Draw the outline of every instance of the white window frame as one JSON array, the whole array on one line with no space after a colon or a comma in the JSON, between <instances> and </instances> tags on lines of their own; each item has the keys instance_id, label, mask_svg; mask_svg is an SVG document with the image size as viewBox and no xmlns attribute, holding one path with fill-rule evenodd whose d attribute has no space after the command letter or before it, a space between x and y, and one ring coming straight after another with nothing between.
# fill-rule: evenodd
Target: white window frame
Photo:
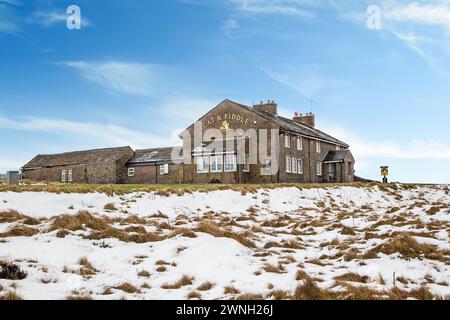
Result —
<instances>
[{"instance_id":1,"label":"white window frame","mask_svg":"<svg viewBox=\"0 0 450 320\"><path fill-rule=\"evenodd\" d=\"M249 155L245 154L247 155L244 155L243 168L243 172L250 172L250 166L249 159Z\"/></svg>"},{"instance_id":2,"label":"white window frame","mask_svg":"<svg viewBox=\"0 0 450 320\"><path fill-rule=\"evenodd\" d=\"M321 143L320 141L316 141L316 153L321 153Z\"/></svg>"},{"instance_id":3,"label":"white window frame","mask_svg":"<svg viewBox=\"0 0 450 320\"><path fill-rule=\"evenodd\" d=\"M303 137L299 136L298 138L297 136L297 150L302 151L303 151Z\"/></svg>"},{"instance_id":4,"label":"white window frame","mask_svg":"<svg viewBox=\"0 0 450 320\"><path fill-rule=\"evenodd\" d=\"M286 134L285 137L285 146L286 148L290 148L291 146L291 136L288 134Z\"/></svg>"},{"instance_id":5,"label":"white window frame","mask_svg":"<svg viewBox=\"0 0 450 320\"><path fill-rule=\"evenodd\" d=\"M73 170L71 169L67 171L67 181L69 182L73 182Z\"/></svg>"},{"instance_id":6,"label":"white window frame","mask_svg":"<svg viewBox=\"0 0 450 320\"><path fill-rule=\"evenodd\" d=\"M168 163L166 164L160 165L160 175L165 175L169 174L169 165Z\"/></svg>"},{"instance_id":7,"label":"white window frame","mask_svg":"<svg viewBox=\"0 0 450 320\"><path fill-rule=\"evenodd\" d=\"M317 175L320 176L322 176L322 163L318 161L316 164Z\"/></svg>"},{"instance_id":8,"label":"white window frame","mask_svg":"<svg viewBox=\"0 0 450 320\"><path fill-rule=\"evenodd\" d=\"M303 164L303 159L301 158L299 158L297 163L298 167L298 174L302 174L304 173Z\"/></svg>"},{"instance_id":9,"label":"white window frame","mask_svg":"<svg viewBox=\"0 0 450 320\"><path fill-rule=\"evenodd\" d=\"M128 168L128 173L127 171L128 177L134 177L135 175L135 168Z\"/></svg>"},{"instance_id":10,"label":"white window frame","mask_svg":"<svg viewBox=\"0 0 450 320\"><path fill-rule=\"evenodd\" d=\"M291 169L292 173L297 174L298 172L298 165L297 163L298 159L296 158L292 158L292 167Z\"/></svg>"},{"instance_id":11,"label":"white window frame","mask_svg":"<svg viewBox=\"0 0 450 320\"><path fill-rule=\"evenodd\" d=\"M340 151L341 150L341 146L337 145L336 146L336 151Z\"/></svg>"},{"instance_id":12,"label":"white window frame","mask_svg":"<svg viewBox=\"0 0 450 320\"><path fill-rule=\"evenodd\" d=\"M292 161L290 156L286 156L286 171L287 173L291 173L291 169Z\"/></svg>"},{"instance_id":13,"label":"white window frame","mask_svg":"<svg viewBox=\"0 0 450 320\"><path fill-rule=\"evenodd\" d=\"M66 182L66 170L62 170L61 173L61 182L64 183Z\"/></svg>"},{"instance_id":14,"label":"white window frame","mask_svg":"<svg viewBox=\"0 0 450 320\"><path fill-rule=\"evenodd\" d=\"M207 156L199 156L201 157L196 157L197 165L197 173L209 173L209 157Z\"/></svg>"},{"instance_id":15,"label":"white window frame","mask_svg":"<svg viewBox=\"0 0 450 320\"><path fill-rule=\"evenodd\" d=\"M231 154L233 155L225 155L224 160L224 172L236 172L237 170L237 158L235 154ZM230 163L232 167L231 168L229 167ZM231 162L230 160L231 158Z\"/></svg>"},{"instance_id":16,"label":"white window frame","mask_svg":"<svg viewBox=\"0 0 450 320\"><path fill-rule=\"evenodd\" d=\"M223 156L212 156L210 159L210 172L223 172L224 167L223 162Z\"/></svg>"}]
</instances>

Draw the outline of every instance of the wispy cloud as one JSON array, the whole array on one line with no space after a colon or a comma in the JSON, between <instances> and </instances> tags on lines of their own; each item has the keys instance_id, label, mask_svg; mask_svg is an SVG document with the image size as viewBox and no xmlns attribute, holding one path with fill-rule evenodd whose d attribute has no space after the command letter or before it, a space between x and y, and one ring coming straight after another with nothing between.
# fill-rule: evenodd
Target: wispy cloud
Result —
<instances>
[{"instance_id":1,"label":"wispy cloud","mask_svg":"<svg viewBox=\"0 0 450 320\"><path fill-rule=\"evenodd\" d=\"M240 28L240 24L239 21L234 18L231 17L224 21L223 26L223 31L226 36L231 38L234 36L234 32Z\"/></svg>"},{"instance_id":2,"label":"wispy cloud","mask_svg":"<svg viewBox=\"0 0 450 320\"><path fill-rule=\"evenodd\" d=\"M313 99L315 95L324 89L334 87L340 85L338 82L323 74L318 66L304 66L300 67L292 66L277 70L263 67L260 69L277 82L295 91L307 99Z\"/></svg>"},{"instance_id":3,"label":"wispy cloud","mask_svg":"<svg viewBox=\"0 0 450 320\"><path fill-rule=\"evenodd\" d=\"M9 6L3 3L7 3L10 4L8 2L0 1L0 32L3 33L15 34L21 31L21 28L19 20Z\"/></svg>"},{"instance_id":4,"label":"wispy cloud","mask_svg":"<svg viewBox=\"0 0 450 320\"><path fill-rule=\"evenodd\" d=\"M39 11L34 11L28 19L28 23L35 23L40 25L44 27L50 27L56 25L60 25L65 26L68 16L64 10L41 10ZM85 17L82 12L81 19L81 26L84 27L92 26L92 23Z\"/></svg>"},{"instance_id":5,"label":"wispy cloud","mask_svg":"<svg viewBox=\"0 0 450 320\"><path fill-rule=\"evenodd\" d=\"M84 122L79 122L57 119L35 118L31 118L14 119L0 118L0 128L24 131L48 132L62 135L77 136L80 142L84 141L95 142L96 145L117 146L124 146L129 145L135 148L146 148L150 146L169 146L171 141L170 137L163 137L154 135L144 132L134 130L111 124L104 124Z\"/></svg>"},{"instance_id":6,"label":"wispy cloud","mask_svg":"<svg viewBox=\"0 0 450 320\"><path fill-rule=\"evenodd\" d=\"M154 87L158 81L157 77L160 67L155 65L116 61L90 62L85 61L68 61L60 63L75 70L84 78L102 87L106 90L111 93L151 96L156 93Z\"/></svg>"},{"instance_id":7,"label":"wispy cloud","mask_svg":"<svg viewBox=\"0 0 450 320\"><path fill-rule=\"evenodd\" d=\"M448 31L450 31L450 9L448 1L435 1L435 3L430 3L422 4L415 2L404 5L387 5L383 10L384 17L389 20L399 22L407 22L409 23L443 27Z\"/></svg>"},{"instance_id":8,"label":"wispy cloud","mask_svg":"<svg viewBox=\"0 0 450 320\"><path fill-rule=\"evenodd\" d=\"M302 6L309 1L289 0L230 0L230 2L236 6L236 9L242 12L257 14L277 14L298 16L305 17L312 17L314 16L313 12L307 10Z\"/></svg>"}]
</instances>

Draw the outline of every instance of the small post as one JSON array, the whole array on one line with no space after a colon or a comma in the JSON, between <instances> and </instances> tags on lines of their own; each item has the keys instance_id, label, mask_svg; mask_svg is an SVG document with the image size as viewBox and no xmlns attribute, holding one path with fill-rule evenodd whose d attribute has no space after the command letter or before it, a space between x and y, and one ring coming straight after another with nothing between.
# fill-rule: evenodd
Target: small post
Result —
<instances>
[{"instance_id":1,"label":"small post","mask_svg":"<svg viewBox=\"0 0 450 320\"><path fill-rule=\"evenodd\" d=\"M382 182L383 184L387 184L388 182L388 178L387 178L389 174L389 166L382 166L380 167L381 171L381 175L383 178Z\"/></svg>"}]
</instances>

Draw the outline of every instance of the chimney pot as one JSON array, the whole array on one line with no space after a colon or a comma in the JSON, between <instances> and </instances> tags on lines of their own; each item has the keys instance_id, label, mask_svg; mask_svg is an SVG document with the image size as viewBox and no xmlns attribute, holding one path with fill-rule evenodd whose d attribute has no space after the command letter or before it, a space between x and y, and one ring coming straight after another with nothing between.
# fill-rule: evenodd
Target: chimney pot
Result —
<instances>
[{"instance_id":1,"label":"chimney pot","mask_svg":"<svg viewBox=\"0 0 450 320\"><path fill-rule=\"evenodd\" d=\"M293 121L298 123L301 124L306 125L310 127L315 127L315 116L312 112L308 112L304 115L301 113L294 116Z\"/></svg>"}]
</instances>

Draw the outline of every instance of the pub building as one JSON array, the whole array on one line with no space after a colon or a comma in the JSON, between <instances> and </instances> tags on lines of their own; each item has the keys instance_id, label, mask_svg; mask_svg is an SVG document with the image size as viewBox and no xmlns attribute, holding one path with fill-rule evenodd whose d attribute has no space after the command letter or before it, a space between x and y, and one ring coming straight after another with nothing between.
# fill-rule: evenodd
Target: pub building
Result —
<instances>
[{"instance_id":1,"label":"pub building","mask_svg":"<svg viewBox=\"0 0 450 320\"><path fill-rule=\"evenodd\" d=\"M251 107L228 100L223 101L180 134L184 147L174 147L133 150L129 147L113 148L71 152L51 155L38 155L22 167L22 178L40 181L71 183L163 184L238 183L280 183L287 182L310 183L321 183L354 182L354 161L349 145L315 128L315 115L311 113L301 114L297 113L290 119L278 115L277 105L274 101L262 102Z\"/></svg>"}]
</instances>

